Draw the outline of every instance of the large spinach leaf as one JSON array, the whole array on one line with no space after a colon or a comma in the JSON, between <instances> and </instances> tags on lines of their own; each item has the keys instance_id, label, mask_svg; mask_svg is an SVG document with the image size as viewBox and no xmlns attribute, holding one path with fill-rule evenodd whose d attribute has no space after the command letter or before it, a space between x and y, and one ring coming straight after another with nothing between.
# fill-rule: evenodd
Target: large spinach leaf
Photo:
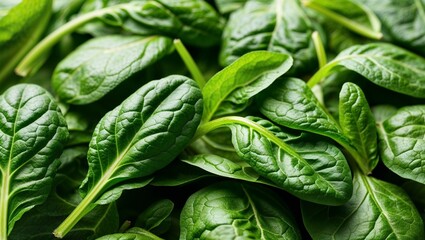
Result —
<instances>
[{"instance_id":1,"label":"large spinach leaf","mask_svg":"<svg viewBox=\"0 0 425 240\"><path fill-rule=\"evenodd\" d=\"M250 0L240 9L232 13L223 33L223 39L222 48L220 54L220 63L223 65L228 65L244 54L256 50L266 50L288 54L294 57L294 67L290 71L307 71L312 69L317 63L315 49L311 37L314 30L312 24L300 4L298 0L271 0L267 1L257 0Z\"/></svg>"},{"instance_id":2,"label":"large spinach leaf","mask_svg":"<svg viewBox=\"0 0 425 240\"><path fill-rule=\"evenodd\" d=\"M384 163L390 170L403 177L425 184L425 173L424 169L425 163L424 155L425 151L425 105L419 105L415 106L410 106L399 109L394 115L384 121L379 123L380 149L382 159Z\"/></svg>"},{"instance_id":3,"label":"large spinach leaf","mask_svg":"<svg viewBox=\"0 0 425 240\"><path fill-rule=\"evenodd\" d=\"M229 239L245 238L254 239L301 239L300 234L291 213L278 197L271 191L265 188L258 186L234 182L222 182L202 189L195 193L188 199L183 208L180 221L181 227L180 239L220 239L224 238Z\"/></svg>"},{"instance_id":4,"label":"large spinach leaf","mask_svg":"<svg viewBox=\"0 0 425 240\"><path fill-rule=\"evenodd\" d=\"M55 70L52 80L52 84L57 94L62 100L72 104L85 104L90 103L99 99L109 92L122 82L137 72L154 63L173 50L172 40L170 38L158 36L143 37L137 36L121 36L115 35L95 38L85 43L59 63Z\"/></svg>"},{"instance_id":5,"label":"large spinach leaf","mask_svg":"<svg viewBox=\"0 0 425 240\"><path fill-rule=\"evenodd\" d=\"M102 205L116 199L116 197L104 197L105 192L109 195L116 195L124 189L129 189L141 186L140 178L147 176L164 167L172 161L189 142L193 136L200 121L202 112L201 92L194 81L182 76L174 75L163 79L149 82L129 97L120 105L105 115L98 124L94 132L88 153L89 171L80 188L83 198L82 202L78 206L61 225L55 231L56 236L63 237L72 227L93 205L99 198Z\"/></svg>"},{"instance_id":6,"label":"large spinach leaf","mask_svg":"<svg viewBox=\"0 0 425 240\"><path fill-rule=\"evenodd\" d=\"M424 226L421 218L416 208L405 192L401 188L389 183L357 173L354 176L354 190L352 198L344 205L335 207L321 206L313 203L303 202L301 206L304 222L307 229L313 239L357 239L361 240L368 239L424 239Z\"/></svg>"},{"instance_id":7,"label":"large spinach leaf","mask_svg":"<svg viewBox=\"0 0 425 240\"><path fill-rule=\"evenodd\" d=\"M53 179L58 163L56 159L60 154L68 136L65 120L53 98L45 89L35 85L21 84L9 88L0 98L0 137L1 141L0 156L0 238L5 239L12 229L16 221L20 219L25 212L45 201L50 191Z\"/></svg>"}]
</instances>

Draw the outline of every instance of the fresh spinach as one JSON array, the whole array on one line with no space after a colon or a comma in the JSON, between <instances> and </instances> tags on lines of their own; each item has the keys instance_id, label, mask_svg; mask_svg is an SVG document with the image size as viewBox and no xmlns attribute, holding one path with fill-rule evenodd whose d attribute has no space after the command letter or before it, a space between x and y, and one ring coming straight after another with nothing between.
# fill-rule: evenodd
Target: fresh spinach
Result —
<instances>
[{"instance_id":1,"label":"fresh spinach","mask_svg":"<svg viewBox=\"0 0 425 240\"><path fill-rule=\"evenodd\" d=\"M7 0L0 3L0 107L0 238L5 239L225 239L424 239L425 145L425 65L423 45L424 5L422 0L228 0L91 0L49 1Z\"/></svg>"}]
</instances>

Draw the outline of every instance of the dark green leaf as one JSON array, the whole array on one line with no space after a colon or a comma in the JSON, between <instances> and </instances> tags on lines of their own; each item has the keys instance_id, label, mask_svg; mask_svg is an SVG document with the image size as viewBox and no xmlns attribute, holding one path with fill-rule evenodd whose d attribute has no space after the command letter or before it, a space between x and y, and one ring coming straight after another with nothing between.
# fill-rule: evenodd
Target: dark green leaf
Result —
<instances>
[{"instance_id":1,"label":"dark green leaf","mask_svg":"<svg viewBox=\"0 0 425 240\"><path fill-rule=\"evenodd\" d=\"M25 212L45 201L50 191L52 182L58 163L55 159L60 155L68 136L65 120L53 98L46 90L36 85L20 84L9 88L0 98L0 177L0 238L4 238L12 229L16 221L20 219Z\"/></svg>"},{"instance_id":2,"label":"dark green leaf","mask_svg":"<svg viewBox=\"0 0 425 240\"><path fill-rule=\"evenodd\" d=\"M215 2L220 13L225 14L236 10L243 6L248 0L215 0Z\"/></svg>"},{"instance_id":3,"label":"dark green leaf","mask_svg":"<svg viewBox=\"0 0 425 240\"><path fill-rule=\"evenodd\" d=\"M305 225L313 239L357 239L361 240L370 239L424 239L424 226L421 218L416 208L405 192L400 188L392 184L370 177L357 173L354 177L354 190L352 198L345 205L334 207L324 206L306 202L302 202L301 208Z\"/></svg>"},{"instance_id":4,"label":"dark green leaf","mask_svg":"<svg viewBox=\"0 0 425 240\"><path fill-rule=\"evenodd\" d=\"M389 169L402 177L410 179L425 184L425 159L424 155L425 151L425 105L418 105L416 106L410 106L399 109L397 113L380 124L378 130L379 130L380 144L379 144L381 156L384 163Z\"/></svg>"},{"instance_id":5,"label":"dark green leaf","mask_svg":"<svg viewBox=\"0 0 425 240\"><path fill-rule=\"evenodd\" d=\"M169 53L173 50L173 44L170 38L158 36L143 37L137 36L121 36L115 35L96 38L87 42L65 58L56 68L52 80L53 87L60 98L64 101L74 104L88 104L101 98L125 80L137 72L154 63Z\"/></svg>"},{"instance_id":6,"label":"dark green leaf","mask_svg":"<svg viewBox=\"0 0 425 240\"><path fill-rule=\"evenodd\" d=\"M233 63L216 74L207 82L202 91L204 99L204 110L203 121L209 121L225 102L230 103L233 105L243 105L247 103L249 99L270 85L279 77L289 70L292 65L292 59L289 55L263 51L255 51L246 54Z\"/></svg>"},{"instance_id":7,"label":"dark green leaf","mask_svg":"<svg viewBox=\"0 0 425 240\"><path fill-rule=\"evenodd\" d=\"M167 199L162 199L152 204L146 208L146 210L141 213L136 220L135 225L153 233L160 234L164 232L158 232L158 230L163 230L163 228L167 229L171 223L170 222L170 215L174 208L174 204L171 200Z\"/></svg>"},{"instance_id":8,"label":"dark green leaf","mask_svg":"<svg viewBox=\"0 0 425 240\"><path fill-rule=\"evenodd\" d=\"M289 239L293 240L301 238L298 228L290 212L280 199L269 190L258 186L245 184L234 182L223 182L206 187L193 194L187 201L182 211L180 222L181 230L180 239L270 239Z\"/></svg>"}]
</instances>

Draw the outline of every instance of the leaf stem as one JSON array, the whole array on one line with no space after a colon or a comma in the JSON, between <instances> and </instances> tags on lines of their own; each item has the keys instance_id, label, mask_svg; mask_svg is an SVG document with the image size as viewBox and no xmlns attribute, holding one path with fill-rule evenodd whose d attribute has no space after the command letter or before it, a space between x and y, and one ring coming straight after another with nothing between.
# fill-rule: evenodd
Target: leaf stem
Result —
<instances>
[{"instance_id":1,"label":"leaf stem","mask_svg":"<svg viewBox=\"0 0 425 240\"><path fill-rule=\"evenodd\" d=\"M315 47L317 58L318 58L319 68L321 68L325 66L327 62L327 58L325 49L322 41L318 32L316 31L315 30L312 34L312 37L313 43Z\"/></svg>"},{"instance_id":2,"label":"leaf stem","mask_svg":"<svg viewBox=\"0 0 425 240\"><path fill-rule=\"evenodd\" d=\"M61 39L65 36L71 33L80 27L96 18L103 16L106 14L111 13L115 11L119 8L121 8L121 5L116 5L111 7L110 7L91 12L80 16L74 19L60 27L50 34L36 45L24 58L15 69L16 74L24 77L34 73L40 68L46 59L44 57L47 52Z\"/></svg>"},{"instance_id":3,"label":"leaf stem","mask_svg":"<svg viewBox=\"0 0 425 240\"><path fill-rule=\"evenodd\" d=\"M308 0L303 0L303 5L312 9L324 15L342 25L354 32L366 37L377 40L381 39L383 36L381 32L377 32L362 25L354 21L340 15L331 11L320 5L315 3L314 1Z\"/></svg>"},{"instance_id":4,"label":"leaf stem","mask_svg":"<svg viewBox=\"0 0 425 240\"><path fill-rule=\"evenodd\" d=\"M206 83L206 82L202 74L197 65L194 61L192 57L183 44L180 39L175 39L174 41L174 45L177 51L188 69L194 79L198 84L201 90L202 90Z\"/></svg>"},{"instance_id":5,"label":"leaf stem","mask_svg":"<svg viewBox=\"0 0 425 240\"><path fill-rule=\"evenodd\" d=\"M320 81L328 75L331 69L337 65L338 65L339 61L340 60L336 59L328 63L323 66L308 80L307 85L307 86L311 88L315 86L316 84L320 83Z\"/></svg>"},{"instance_id":6,"label":"leaf stem","mask_svg":"<svg viewBox=\"0 0 425 240\"><path fill-rule=\"evenodd\" d=\"M3 178L1 184L2 186L0 194L0 239L2 240L6 240L8 235L8 205L9 185L9 175L3 172L2 173Z\"/></svg>"}]
</instances>

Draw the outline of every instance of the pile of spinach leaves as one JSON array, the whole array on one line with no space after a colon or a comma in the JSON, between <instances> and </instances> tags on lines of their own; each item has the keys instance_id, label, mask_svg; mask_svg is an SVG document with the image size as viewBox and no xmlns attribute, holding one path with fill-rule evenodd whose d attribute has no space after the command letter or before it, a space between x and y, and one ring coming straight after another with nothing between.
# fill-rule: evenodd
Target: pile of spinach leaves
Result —
<instances>
[{"instance_id":1,"label":"pile of spinach leaves","mask_svg":"<svg viewBox=\"0 0 425 240\"><path fill-rule=\"evenodd\" d=\"M88 0L5 0L0 5L0 239L165 239L424 239L425 195L425 2L419 0Z\"/></svg>"}]
</instances>

